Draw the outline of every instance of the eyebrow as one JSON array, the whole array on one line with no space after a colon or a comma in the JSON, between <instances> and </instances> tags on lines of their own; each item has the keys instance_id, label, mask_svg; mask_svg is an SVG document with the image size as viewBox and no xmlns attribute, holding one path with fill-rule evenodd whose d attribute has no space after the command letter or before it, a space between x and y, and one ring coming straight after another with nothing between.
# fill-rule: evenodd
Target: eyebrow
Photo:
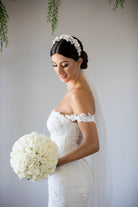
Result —
<instances>
[{"instance_id":1,"label":"eyebrow","mask_svg":"<svg viewBox=\"0 0 138 207\"><path fill-rule=\"evenodd\" d=\"M70 62L68 61L63 61L61 62L60 63L66 62ZM51 61L54 63L56 62Z\"/></svg>"}]
</instances>

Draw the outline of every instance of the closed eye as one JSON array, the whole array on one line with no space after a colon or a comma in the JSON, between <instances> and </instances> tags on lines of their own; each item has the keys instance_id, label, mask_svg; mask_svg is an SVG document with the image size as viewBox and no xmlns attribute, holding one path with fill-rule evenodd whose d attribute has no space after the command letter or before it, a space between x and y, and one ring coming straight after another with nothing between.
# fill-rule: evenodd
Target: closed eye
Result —
<instances>
[{"instance_id":1,"label":"closed eye","mask_svg":"<svg viewBox=\"0 0 138 207\"><path fill-rule=\"evenodd\" d=\"M68 66L67 64L61 67L63 67L64 68ZM57 65L53 65L53 67L57 67Z\"/></svg>"}]
</instances>

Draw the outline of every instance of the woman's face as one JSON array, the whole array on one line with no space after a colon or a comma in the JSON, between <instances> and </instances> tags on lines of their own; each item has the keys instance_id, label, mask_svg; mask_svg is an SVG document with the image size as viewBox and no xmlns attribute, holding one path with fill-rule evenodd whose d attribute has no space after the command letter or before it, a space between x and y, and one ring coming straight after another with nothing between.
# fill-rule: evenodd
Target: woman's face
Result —
<instances>
[{"instance_id":1,"label":"woman's face","mask_svg":"<svg viewBox=\"0 0 138 207\"><path fill-rule=\"evenodd\" d=\"M53 56L51 57L54 70L62 81L66 82L70 80L72 80L76 78L80 71L79 67L81 64L83 60L83 58L79 58L78 61L73 60L75 59L65 57L65 56L58 54L53 54L55 55L51 55Z\"/></svg>"}]
</instances>

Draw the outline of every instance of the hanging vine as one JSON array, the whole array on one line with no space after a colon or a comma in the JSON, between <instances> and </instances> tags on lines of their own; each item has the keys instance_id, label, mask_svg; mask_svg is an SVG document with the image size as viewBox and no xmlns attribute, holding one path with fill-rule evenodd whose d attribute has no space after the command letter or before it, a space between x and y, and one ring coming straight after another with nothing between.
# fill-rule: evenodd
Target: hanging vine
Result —
<instances>
[{"instance_id":1,"label":"hanging vine","mask_svg":"<svg viewBox=\"0 0 138 207\"><path fill-rule=\"evenodd\" d=\"M54 33L57 27L58 19L58 11L60 6L61 8L61 0L49 0L48 5L48 9L47 22L50 22L51 23L52 31L52 35L54 35ZM112 10L114 10L114 11L120 6L122 9L124 6L125 0L110 0L109 1L110 4L113 1L114 1L114 6Z\"/></svg>"},{"instance_id":2,"label":"hanging vine","mask_svg":"<svg viewBox=\"0 0 138 207\"><path fill-rule=\"evenodd\" d=\"M110 4L112 1L114 1L114 6L112 10L115 11L120 5L121 8L125 8L124 7L125 0L110 0L109 1Z\"/></svg>"},{"instance_id":3,"label":"hanging vine","mask_svg":"<svg viewBox=\"0 0 138 207\"><path fill-rule=\"evenodd\" d=\"M5 49L8 45L8 21L9 17L5 6L2 2L2 0L0 0L0 51L1 53L5 44ZM47 18L47 22L51 23L52 33L50 34L54 35L54 33L57 27L58 19L58 15L59 9L61 6L61 0L48 0L48 9ZM124 7L125 0L107 0L110 2L108 3L114 2L114 6L112 10L116 10L119 6L122 8ZM12 0L15 1L17 0Z\"/></svg>"},{"instance_id":4,"label":"hanging vine","mask_svg":"<svg viewBox=\"0 0 138 207\"><path fill-rule=\"evenodd\" d=\"M52 31L52 35L54 35L54 33L57 27L58 19L58 15L59 7L61 7L61 0L49 0L48 5L48 9L47 22L50 22L51 23Z\"/></svg>"},{"instance_id":5,"label":"hanging vine","mask_svg":"<svg viewBox=\"0 0 138 207\"><path fill-rule=\"evenodd\" d=\"M4 5L1 0L0 1L0 47L1 45L0 50L1 53L4 45L4 43L6 48L8 45L8 21L9 17L5 6Z\"/></svg>"}]
</instances>

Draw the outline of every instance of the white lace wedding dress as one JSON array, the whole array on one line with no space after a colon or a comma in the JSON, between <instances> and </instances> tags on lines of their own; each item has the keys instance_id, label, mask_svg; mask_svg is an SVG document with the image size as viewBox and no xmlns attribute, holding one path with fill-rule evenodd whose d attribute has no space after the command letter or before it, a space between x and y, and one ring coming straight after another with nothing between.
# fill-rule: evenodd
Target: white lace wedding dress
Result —
<instances>
[{"instance_id":1,"label":"white lace wedding dress","mask_svg":"<svg viewBox=\"0 0 138 207\"><path fill-rule=\"evenodd\" d=\"M48 207L89 207L89 200L93 187L94 179L93 172L89 164L84 157L83 159L76 160L65 164L56 168L56 170L54 174L48 177ZM95 122L95 115L90 114L80 114L78 117L74 114L69 115L60 113L59 111L52 110L47 120L47 127L50 133L50 138L55 141L59 148L60 157L64 156L71 152L77 148L79 144L83 142L83 137L78 125L78 123L72 121L78 120L78 122L84 121L87 122Z\"/></svg>"}]
</instances>

